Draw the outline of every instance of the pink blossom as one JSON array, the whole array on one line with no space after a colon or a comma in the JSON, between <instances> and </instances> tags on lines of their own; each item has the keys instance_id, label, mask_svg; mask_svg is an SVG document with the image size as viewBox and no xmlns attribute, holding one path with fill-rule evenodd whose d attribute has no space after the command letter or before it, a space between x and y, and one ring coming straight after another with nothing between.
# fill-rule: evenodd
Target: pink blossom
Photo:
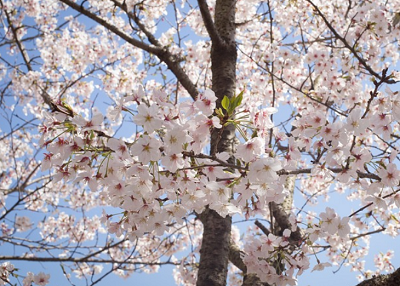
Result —
<instances>
[{"instance_id":1,"label":"pink blossom","mask_svg":"<svg viewBox=\"0 0 400 286\"><path fill-rule=\"evenodd\" d=\"M211 164L205 167L204 167L203 171L209 181L217 181L217 178L220 179L230 176L228 174L224 172L224 168L220 166L213 166L213 164L207 160L208 161L204 161L207 165L207 163Z\"/></svg>"},{"instance_id":2,"label":"pink blossom","mask_svg":"<svg viewBox=\"0 0 400 286\"><path fill-rule=\"evenodd\" d=\"M44 153L44 158L41 166L41 170L44 171L48 170L52 165L52 157L55 155L51 153Z\"/></svg>"},{"instance_id":3,"label":"pink blossom","mask_svg":"<svg viewBox=\"0 0 400 286\"><path fill-rule=\"evenodd\" d=\"M310 242L314 242L321 238L323 238L325 236L323 231L322 231L320 227L316 226L311 226L313 227L307 228L306 232L309 234L309 239L312 241Z\"/></svg>"},{"instance_id":4,"label":"pink blossom","mask_svg":"<svg viewBox=\"0 0 400 286\"><path fill-rule=\"evenodd\" d=\"M92 192L96 192L98 189L98 183L96 177L89 171L83 171L78 174L76 180L75 178L75 182L83 181L83 182L87 184Z\"/></svg>"},{"instance_id":5,"label":"pink blossom","mask_svg":"<svg viewBox=\"0 0 400 286\"><path fill-rule=\"evenodd\" d=\"M261 251L268 255L268 253L273 251L277 246L278 248L281 242L281 238L278 237L270 233L268 235L261 248Z\"/></svg>"},{"instance_id":6,"label":"pink blossom","mask_svg":"<svg viewBox=\"0 0 400 286\"><path fill-rule=\"evenodd\" d=\"M196 101L195 100L195 105L205 116L209 116L212 115L216 106L216 102L217 98L212 90L208 89L206 89L204 93L200 95Z\"/></svg>"},{"instance_id":7,"label":"pink blossom","mask_svg":"<svg viewBox=\"0 0 400 286\"><path fill-rule=\"evenodd\" d=\"M124 106L125 98L123 97L121 97L116 100L116 106L110 106L107 110L107 117L111 120L113 124L117 125L121 124L122 118L121 111L126 108Z\"/></svg>"},{"instance_id":8,"label":"pink blossom","mask_svg":"<svg viewBox=\"0 0 400 286\"><path fill-rule=\"evenodd\" d=\"M326 212L321 213L320 216L322 224L321 225L321 229L327 232L332 235L336 233L337 233L338 229L339 222L338 218L339 219L335 211L332 209L328 207L326 207Z\"/></svg>"},{"instance_id":9,"label":"pink blossom","mask_svg":"<svg viewBox=\"0 0 400 286\"><path fill-rule=\"evenodd\" d=\"M264 153L265 148L263 139L258 137L256 137L249 140L242 144L238 145L236 153L236 157L246 162L249 162L255 159L259 156Z\"/></svg>"},{"instance_id":10,"label":"pink blossom","mask_svg":"<svg viewBox=\"0 0 400 286\"><path fill-rule=\"evenodd\" d=\"M385 90L386 92L389 96L391 101L392 107L392 113L395 120L400 121L400 99L397 91L396 93L395 93L391 91L389 87L387 86Z\"/></svg>"},{"instance_id":11,"label":"pink blossom","mask_svg":"<svg viewBox=\"0 0 400 286\"><path fill-rule=\"evenodd\" d=\"M353 148L352 155L354 159L353 166L355 166L357 170L364 170L364 164L370 161L372 158L371 154L367 149L359 147Z\"/></svg>"},{"instance_id":12,"label":"pink blossom","mask_svg":"<svg viewBox=\"0 0 400 286\"><path fill-rule=\"evenodd\" d=\"M370 202L374 204L373 205L372 207L375 207L379 209L385 209L387 208L387 204L385 200L380 197L372 195L373 196L368 196L365 200L366 202Z\"/></svg>"},{"instance_id":13,"label":"pink blossom","mask_svg":"<svg viewBox=\"0 0 400 286\"><path fill-rule=\"evenodd\" d=\"M32 224L29 217L23 216L18 216L16 219L15 224L17 231L22 232L29 230L32 226Z\"/></svg>"},{"instance_id":14,"label":"pink blossom","mask_svg":"<svg viewBox=\"0 0 400 286\"><path fill-rule=\"evenodd\" d=\"M121 138L120 139L110 138L107 142L107 146L111 149L115 151L118 157L122 159L122 160L129 159L130 157L128 150L128 148Z\"/></svg>"},{"instance_id":15,"label":"pink blossom","mask_svg":"<svg viewBox=\"0 0 400 286\"><path fill-rule=\"evenodd\" d=\"M357 172L352 169L343 169L337 176L338 181L343 183L345 184L349 183L352 178L355 179L358 177Z\"/></svg>"},{"instance_id":16,"label":"pink blossom","mask_svg":"<svg viewBox=\"0 0 400 286\"><path fill-rule=\"evenodd\" d=\"M347 118L347 123L345 127L348 132L354 132L352 133L356 136L362 135L361 134L365 133L369 123L366 119L362 119L362 109L358 108L352 111Z\"/></svg>"},{"instance_id":17,"label":"pink blossom","mask_svg":"<svg viewBox=\"0 0 400 286\"><path fill-rule=\"evenodd\" d=\"M174 172L181 168L183 168L185 164L185 162L183 159L183 155L181 154L177 154L171 153L173 154L167 154L161 158L161 162L166 169L172 172Z\"/></svg>"},{"instance_id":18,"label":"pink blossom","mask_svg":"<svg viewBox=\"0 0 400 286\"><path fill-rule=\"evenodd\" d=\"M35 275L33 280L35 284L39 285L40 286L44 286L48 284L49 283L50 275L42 272L38 273L40 274Z\"/></svg>"},{"instance_id":19,"label":"pink blossom","mask_svg":"<svg viewBox=\"0 0 400 286\"><path fill-rule=\"evenodd\" d=\"M186 143L190 142L191 138L191 137L187 135L187 131L185 131L183 127L179 126L175 126L173 129L169 129L166 133L165 138L164 136L165 148L166 146L165 151L169 154L175 153L175 154L179 153L184 150L183 149L183 144Z\"/></svg>"},{"instance_id":20,"label":"pink blossom","mask_svg":"<svg viewBox=\"0 0 400 286\"><path fill-rule=\"evenodd\" d=\"M326 263L319 263L315 265L311 272L316 271L321 271L325 269L327 267L332 267L332 264L328 262L324 262Z\"/></svg>"},{"instance_id":21,"label":"pink blossom","mask_svg":"<svg viewBox=\"0 0 400 286\"><path fill-rule=\"evenodd\" d=\"M162 124L162 122L160 118L158 118L158 108L156 105L152 105L148 107L144 104L142 104L137 107L138 113L133 119L136 124L143 126L144 131L148 132L150 134L154 132L154 130L161 128Z\"/></svg>"},{"instance_id":22,"label":"pink blossom","mask_svg":"<svg viewBox=\"0 0 400 286\"><path fill-rule=\"evenodd\" d=\"M160 159L161 155L159 148L160 146L160 142L156 139L155 138L148 135L144 135L136 141L130 148L132 155L137 156L139 157L139 161L143 164L147 164L151 161L157 161Z\"/></svg>"},{"instance_id":23,"label":"pink blossom","mask_svg":"<svg viewBox=\"0 0 400 286\"><path fill-rule=\"evenodd\" d=\"M241 214L241 212L240 208L239 208L233 204L228 202L227 202L216 201L211 204L210 203L210 208L214 209L220 216L224 217L228 216L226 215L232 216L236 214Z\"/></svg>"},{"instance_id":24,"label":"pink blossom","mask_svg":"<svg viewBox=\"0 0 400 286\"><path fill-rule=\"evenodd\" d=\"M281 165L279 161L277 159L269 157L264 157L258 159L254 162L250 164L249 168L248 177L250 181L255 182L272 182L278 179L278 176L276 172L280 170L281 169Z\"/></svg>"},{"instance_id":25,"label":"pink blossom","mask_svg":"<svg viewBox=\"0 0 400 286\"><path fill-rule=\"evenodd\" d=\"M392 200L395 204L397 207L398 208L400 208L400 194L398 191L392 198Z\"/></svg>"},{"instance_id":26,"label":"pink blossom","mask_svg":"<svg viewBox=\"0 0 400 286\"><path fill-rule=\"evenodd\" d=\"M349 217L345 217L341 219L339 219L338 224L338 230L337 234L341 237L344 238L348 237L349 233L350 233L350 229L349 222L350 218Z\"/></svg>"},{"instance_id":27,"label":"pink blossom","mask_svg":"<svg viewBox=\"0 0 400 286\"><path fill-rule=\"evenodd\" d=\"M104 120L103 116L97 109L93 109L93 115L91 119L89 120L84 119L81 115L74 116L73 120L71 121L81 127L83 131L87 131L94 130L99 131L101 130L101 126Z\"/></svg>"},{"instance_id":28,"label":"pink blossom","mask_svg":"<svg viewBox=\"0 0 400 286\"><path fill-rule=\"evenodd\" d=\"M378 175L381 179L381 182L385 185L391 187L397 186L399 185L400 175L400 171L398 170L396 165L392 163L390 163L384 167L380 167L378 170Z\"/></svg>"},{"instance_id":29,"label":"pink blossom","mask_svg":"<svg viewBox=\"0 0 400 286\"><path fill-rule=\"evenodd\" d=\"M26 276L23 280L23 286L31 286L34 281L34 274L32 272L28 272Z\"/></svg>"}]
</instances>

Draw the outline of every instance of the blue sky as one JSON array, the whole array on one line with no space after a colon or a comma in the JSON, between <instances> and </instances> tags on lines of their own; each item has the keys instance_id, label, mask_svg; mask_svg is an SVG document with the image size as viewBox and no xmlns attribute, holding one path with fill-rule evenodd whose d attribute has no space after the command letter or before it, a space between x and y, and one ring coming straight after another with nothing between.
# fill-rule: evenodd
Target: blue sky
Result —
<instances>
[{"instance_id":1,"label":"blue sky","mask_svg":"<svg viewBox=\"0 0 400 286\"><path fill-rule=\"evenodd\" d=\"M133 274L129 279L124 279L112 274L101 281L98 285L109 285L114 283L123 286L141 285L146 286L171 285L175 285L172 275L172 266L164 266L157 274ZM324 286L349 285L356 285L355 273L350 273L348 267L343 267L337 274L332 273L338 268L334 266L322 272L316 272L310 273L310 270L301 276L299 285L306 286L308 285L313 286L326 285ZM70 285L64 277L61 269L58 264L48 263L24 262L14 262L15 266L22 269L21 274L24 274L26 271L51 273L51 281L50 285L60 285L58 286ZM376 235L371 238L371 248L370 253L373 255L380 252L384 252L395 247L398 241L386 236ZM345 195L333 194L333 198L328 205L342 205L339 209L341 215L349 215L349 204L347 203ZM6 249L0 247L0 251L4 254L13 254L15 249L10 247ZM4 118L0 118L0 124L4 132L7 132L6 124ZM370 256L366 268L374 269L373 264L373 256ZM395 253L395 257L392 261L394 265L400 266L400 259ZM315 208L316 213L324 210L326 205L322 204ZM85 281L81 280L73 280L76 285L85 285ZM246 228L246 224L238 224L243 231ZM21 110L17 109L17 114L23 118ZM301 202L301 197L296 197L295 202ZM279 121L279 113L275 118ZM321 254L321 258L325 258L325 254ZM101 210L97 211L100 215ZM285 110L279 111L285 113ZM106 266L104 270L108 270ZM21 124L23 120L18 123Z\"/></svg>"}]
</instances>

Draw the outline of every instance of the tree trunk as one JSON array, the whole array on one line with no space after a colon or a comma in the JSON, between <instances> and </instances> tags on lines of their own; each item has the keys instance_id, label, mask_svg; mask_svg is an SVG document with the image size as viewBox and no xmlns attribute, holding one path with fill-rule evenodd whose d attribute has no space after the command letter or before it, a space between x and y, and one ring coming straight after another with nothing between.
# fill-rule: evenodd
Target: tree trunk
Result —
<instances>
[{"instance_id":1,"label":"tree trunk","mask_svg":"<svg viewBox=\"0 0 400 286\"><path fill-rule=\"evenodd\" d=\"M213 286L225 286L226 284L229 249L231 226L231 217L222 218L218 213L213 210L207 208L200 216L200 220L202 221L204 228L201 248L200 253L200 262L197 281L197 286L204 286L208 285Z\"/></svg>"},{"instance_id":2,"label":"tree trunk","mask_svg":"<svg viewBox=\"0 0 400 286\"><path fill-rule=\"evenodd\" d=\"M215 18L214 23L208 23L218 35L211 36L212 40L211 58L212 64L212 88L218 98L217 103L217 108L221 107L221 102L224 96L232 97L235 93L236 67L237 53L235 39L235 0L217 0L215 8ZM200 257L197 286L226 286L229 251L231 226L232 219L228 216L224 218L213 210L207 208L200 216L204 229ZM214 129L211 136L211 155L215 155L216 152L226 152L233 153L236 140L234 126L226 126L220 135L220 130ZM214 37L217 36L218 40Z\"/></svg>"}]
</instances>

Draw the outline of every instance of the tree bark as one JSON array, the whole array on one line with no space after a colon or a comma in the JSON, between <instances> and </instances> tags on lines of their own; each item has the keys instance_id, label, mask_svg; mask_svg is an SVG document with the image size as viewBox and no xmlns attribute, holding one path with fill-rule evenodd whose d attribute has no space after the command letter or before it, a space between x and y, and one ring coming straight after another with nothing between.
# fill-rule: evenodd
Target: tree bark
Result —
<instances>
[{"instance_id":1,"label":"tree bark","mask_svg":"<svg viewBox=\"0 0 400 286\"><path fill-rule=\"evenodd\" d=\"M396 271L390 274L376 276L370 279L364 281L356 285L359 286L399 286L400 284L400 269L399 267Z\"/></svg>"},{"instance_id":2,"label":"tree bark","mask_svg":"<svg viewBox=\"0 0 400 286\"><path fill-rule=\"evenodd\" d=\"M235 39L235 0L216 0L214 24L211 19L206 2L203 0L199 0L199 4L202 8L201 11L205 25L212 41L211 56L212 68L212 89L217 97L217 108L221 107L221 102L224 96L232 97L235 92L236 70L237 53ZM199 217L202 222L204 227L197 282L197 286L226 286L230 240L231 225L232 219L230 216L223 218L215 211L207 208ZM226 126L223 130L213 129L211 136L211 155L221 152L228 152L233 155L236 140L234 126Z\"/></svg>"},{"instance_id":3,"label":"tree bark","mask_svg":"<svg viewBox=\"0 0 400 286\"><path fill-rule=\"evenodd\" d=\"M231 226L231 217L222 218L216 211L207 208L200 216L200 220L202 221L204 228L201 248L200 253L200 261L197 282L197 286L204 286L208 285L213 286L224 286L226 285L230 238Z\"/></svg>"}]
</instances>

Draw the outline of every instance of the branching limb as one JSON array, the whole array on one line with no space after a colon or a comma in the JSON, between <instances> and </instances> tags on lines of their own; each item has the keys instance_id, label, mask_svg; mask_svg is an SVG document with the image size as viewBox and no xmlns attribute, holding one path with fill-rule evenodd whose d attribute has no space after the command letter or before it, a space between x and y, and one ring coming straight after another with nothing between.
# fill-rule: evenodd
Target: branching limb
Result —
<instances>
[{"instance_id":1,"label":"branching limb","mask_svg":"<svg viewBox=\"0 0 400 286\"><path fill-rule=\"evenodd\" d=\"M242 259L243 253L238 246L232 243L231 243L229 247L229 261L242 271L244 273L248 272L247 271L247 268Z\"/></svg>"},{"instance_id":2,"label":"branching limb","mask_svg":"<svg viewBox=\"0 0 400 286\"><path fill-rule=\"evenodd\" d=\"M261 281L256 274L251 273L247 273L247 268L242 259L243 253L235 244L231 243L229 247L229 261L243 272L243 281L242 286L270 286L266 283L261 282Z\"/></svg>"},{"instance_id":3,"label":"branching limb","mask_svg":"<svg viewBox=\"0 0 400 286\"><path fill-rule=\"evenodd\" d=\"M208 4L207 4L206 0L198 0L199 7L203 20L205 26L213 44L217 46L222 46L224 43L216 29L210 13L209 10Z\"/></svg>"},{"instance_id":4,"label":"branching limb","mask_svg":"<svg viewBox=\"0 0 400 286\"><path fill-rule=\"evenodd\" d=\"M76 11L83 14L104 27L130 44L149 53L156 55L161 61L165 63L168 67L174 74L178 80L187 91L194 100L197 98L198 92L197 88L189 78L176 59L169 51L166 47L162 47L153 45L149 45L130 36L126 34L115 26L109 23L94 13L89 11L80 5L70 0L59 0L63 3L67 5Z\"/></svg>"},{"instance_id":5,"label":"branching limb","mask_svg":"<svg viewBox=\"0 0 400 286\"><path fill-rule=\"evenodd\" d=\"M317 13L323 20L326 25L329 29L335 36L338 39L342 42L347 49L351 51L351 52L354 56L365 69L373 76L379 79L379 80L383 80L384 78L378 73L373 70L367 63L367 61L358 54L354 47L351 46L344 37L340 36L339 34L320 10L311 0L307 0L313 7ZM393 84L397 81L393 80L386 79L385 82L389 84Z\"/></svg>"},{"instance_id":6,"label":"branching limb","mask_svg":"<svg viewBox=\"0 0 400 286\"><path fill-rule=\"evenodd\" d=\"M58 257L33 257L25 256L27 257L21 256L0 256L0 261L21 261L40 262L44 263L45 262L67 262L80 263L84 262L89 263L97 263L104 264L113 263L117 263L133 265L141 265L145 264L150 266L173 265L180 265L179 261L177 262L168 261L162 262L154 262L132 261L126 260L120 261L113 259L89 258L78 258L70 257L66 258Z\"/></svg>"}]
</instances>

